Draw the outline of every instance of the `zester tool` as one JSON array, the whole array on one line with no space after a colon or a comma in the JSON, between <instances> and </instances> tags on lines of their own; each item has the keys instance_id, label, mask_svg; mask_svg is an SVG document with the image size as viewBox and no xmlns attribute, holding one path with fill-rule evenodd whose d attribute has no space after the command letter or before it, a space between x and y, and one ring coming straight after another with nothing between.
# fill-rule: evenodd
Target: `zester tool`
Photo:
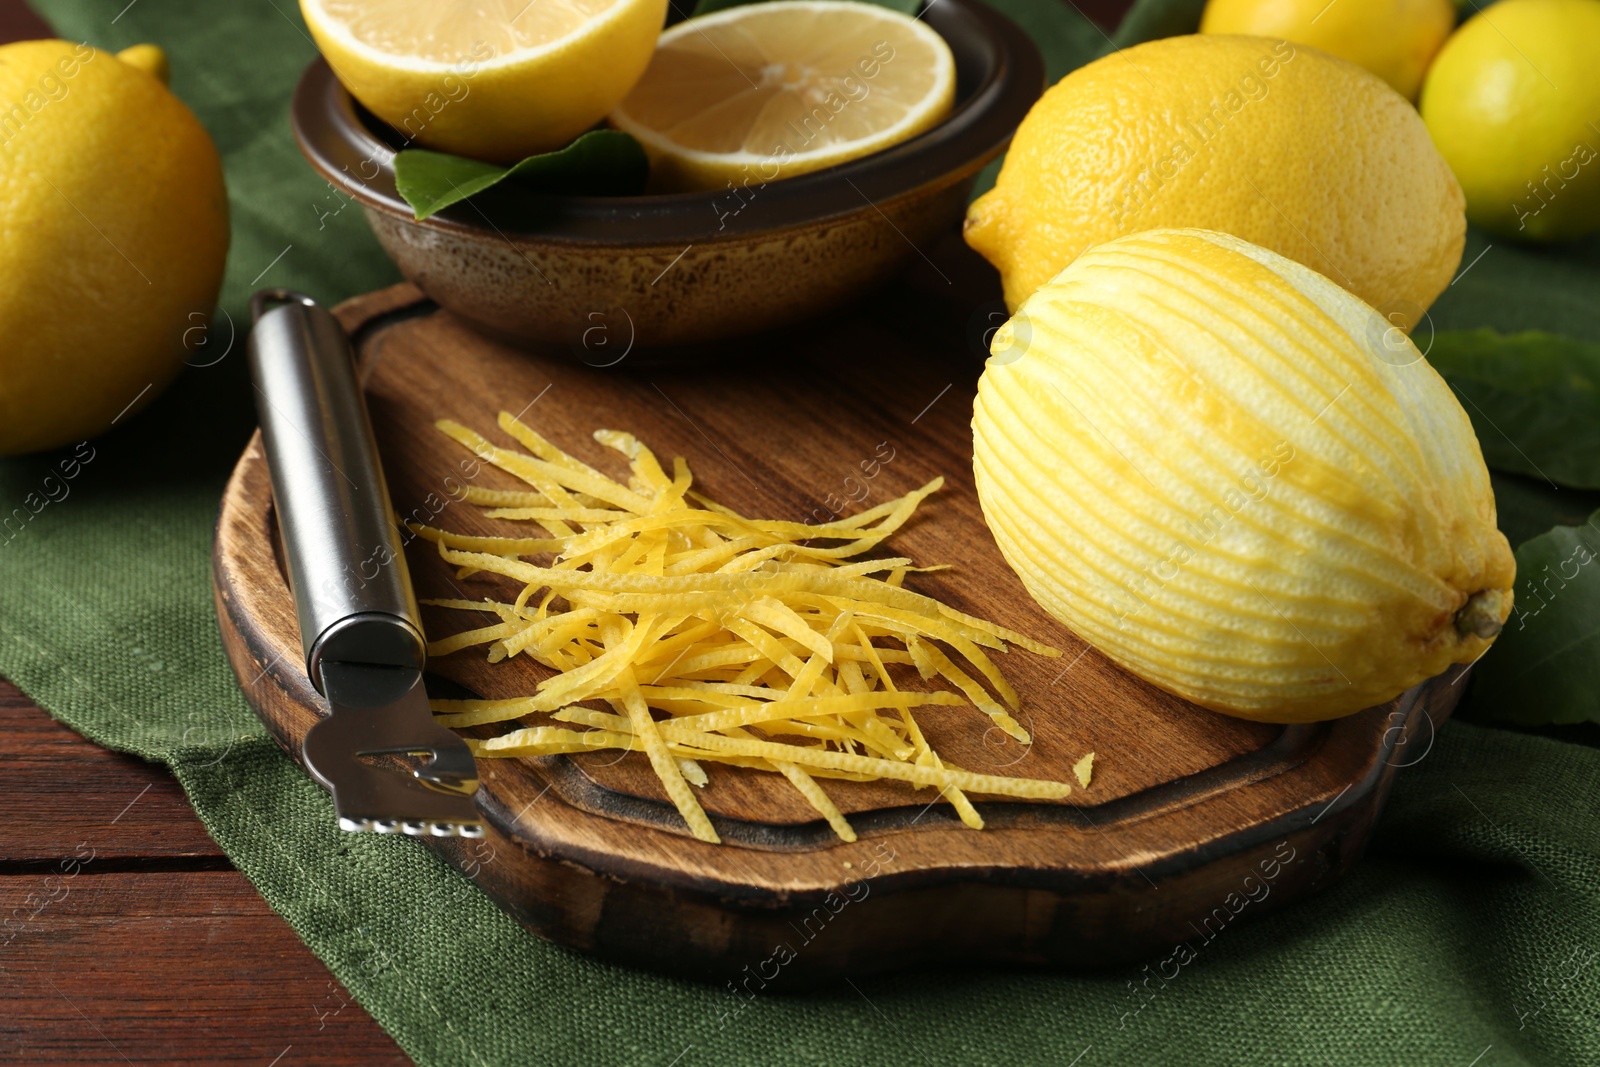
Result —
<instances>
[{"instance_id":1,"label":"zester tool","mask_svg":"<svg viewBox=\"0 0 1600 1067\"><path fill-rule=\"evenodd\" d=\"M334 316L307 296L286 290L262 290L253 296L249 358L282 546L296 609L308 677L327 701L328 713L307 732L302 745L303 764L332 794L342 830L476 838L484 832L473 798L479 784L474 759L464 741L433 720L423 683L425 643L403 549L348 340Z\"/></svg>"}]
</instances>

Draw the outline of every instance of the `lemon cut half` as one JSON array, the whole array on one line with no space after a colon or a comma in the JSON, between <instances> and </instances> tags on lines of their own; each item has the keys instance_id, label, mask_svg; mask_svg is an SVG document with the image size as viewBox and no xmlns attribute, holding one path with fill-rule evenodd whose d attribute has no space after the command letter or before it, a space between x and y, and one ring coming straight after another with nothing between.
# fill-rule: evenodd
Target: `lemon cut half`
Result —
<instances>
[{"instance_id":1,"label":"lemon cut half","mask_svg":"<svg viewBox=\"0 0 1600 1067\"><path fill-rule=\"evenodd\" d=\"M301 0L302 13L315 41L338 78L357 100L416 145L505 164L535 153L560 148L602 119L631 89L649 63L665 17L667 0L429 0Z\"/></svg>"},{"instance_id":2,"label":"lemon cut half","mask_svg":"<svg viewBox=\"0 0 1600 1067\"><path fill-rule=\"evenodd\" d=\"M955 63L945 40L922 22L875 5L837 0L777 0L733 8L686 21L664 32L646 72L609 121L640 140L651 160L651 185L660 191L722 188L727 183L767 182L839 164L900 143L932 127L950 111L955 91Z\"/></svg>"}]
</instances>

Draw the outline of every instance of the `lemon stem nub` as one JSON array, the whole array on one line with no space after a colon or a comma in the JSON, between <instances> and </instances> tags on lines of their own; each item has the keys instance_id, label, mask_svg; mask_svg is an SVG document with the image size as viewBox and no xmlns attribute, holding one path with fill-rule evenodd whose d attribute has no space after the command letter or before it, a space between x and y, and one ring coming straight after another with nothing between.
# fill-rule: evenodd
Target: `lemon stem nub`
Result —
<instances>
[{"instance_id":1,"label":"lemon stem nub","mask_svg":"<svg viewBox=\"0 0 1600 1067\"><path fill-rule=\"evenodd\" d=\"M154 77L164 85L169 84L170 78L170 69L167 57L162 49L152 44L137 44L119 52L115 55L119 61L143 71Z\"/></svg>"},{"instance_id":2,"label":"lemon stem nub","mask_svg":"<svg viewBox=\"0 0 1600 1067\"><path fill-rule=\"evenodd\" d=\"M1506 589L1481 590L1472 595L1455 615L1455 626L1458 633L1463 636L1473 635L1486 640L1496 637L1503 628L1503 608Z\"/></svg>"}]
</instances>

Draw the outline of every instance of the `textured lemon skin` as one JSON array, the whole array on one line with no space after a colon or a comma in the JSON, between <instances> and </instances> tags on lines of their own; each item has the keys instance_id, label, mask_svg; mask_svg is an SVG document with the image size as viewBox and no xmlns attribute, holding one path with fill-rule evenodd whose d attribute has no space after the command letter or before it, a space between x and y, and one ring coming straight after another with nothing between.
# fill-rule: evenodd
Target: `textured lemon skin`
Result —
<instances>
[{"instance_id":1,"label":"textured lemon skin","mask_svg":"<svg viewBox=\"0 0 1600 1067\"><path fill-rule=\"evenodd\" d=\"M1513 240L1548 241L1577 238L1600 228L1600 132L1592 123L1600 124L1600 3L1595 0L1509 0L1475 15L1449 40L1427 75L1420 106L1424 122L1465 190L1468 219L1495 234Z\"/></svg>"},{"instance_id":2,"label":"textured lemon skin","mask_svg":"<svg viewBox=\"0 0 1600 1067\"><path fill-rule=\"evenodd\" d=\"M84 45L61 41L36 41L0 46L0 141L0 357L0 455L30 452L84 440L129 417L155 397L183 366L185 335L204 328L216 302L229 240L228 207L220 158L196 117L152 75Z\"/></svg>"},{"instance_id":3,"label":"textured lemon skin","mask_svg":"<svg viewBox=\"0 0 1600 1067\"><path fill-rule=\"evenodd\" d=\"M350 39L327 26L315 4L302 0L301 9L313 38L346 89L368 109L422 147L508 165L531 155L560 148L596 124L624 98L648 66L665 19L667 0L623 0L598 23L525 61L498 61L491 50L459 64L416 64L412 69L370 49L352 45Z\"/></svg>"},{"instance_id":4,"label":"textured lemon skin","mask_svg":"<svg viewBox=\"0 0 1600 1067\"><path fill-rule=\"evenodd\" d=\"M1089 250L1031 298L997 335L978 389L973 421L976 485L984 513L1004 556L1042 606L1113 660L1159 687L1210 709L1274 723L1322 720L1380 704L1419 682L1484 653L1490 641L1457 631L1456 616L1475 594L1497 623L1508 616L1516 562L1497 525L1489 479L1471 425L1449 388L1400 331L1316 272L1230 235L1170 229L1126 237Z\"/></svg>"},{"instance_id":5,"label":"textured lemon skin","mask_svg":"<svg viewBox=\"0 0 1600 1067\"><path fill-rule=\"evenodd\" d=\"M1409 327L1448 284L1460 260L1466 230L1462 194L1413 107L1378 78L1355 66L1311 49L1257 38L1199 35L1164 39L1116 52L1065 76L1037 102L1017 131L994 188L970 206L964 233L969 244L1000 270L1008 307L1013 309L1087 248L1122 235L1154 228L1197 227L1232 233L1320 271L1386 314L1397 313Z\"/></svg>"},{"instance_id":6,"label":"textured lemon skin","mask_svg":"<svg viewBox=\"0 0 1600 1067\"><path fill-rule=\"evenodd\" d=\"M1429 64L1456 25L1457 11L1451 0L1284 0L1208 0L1201 22L1200 32L1280 38L1317 49L1349 61L1377 75L1408 100L1416 100Z\"/></svg>"}]
</instances>

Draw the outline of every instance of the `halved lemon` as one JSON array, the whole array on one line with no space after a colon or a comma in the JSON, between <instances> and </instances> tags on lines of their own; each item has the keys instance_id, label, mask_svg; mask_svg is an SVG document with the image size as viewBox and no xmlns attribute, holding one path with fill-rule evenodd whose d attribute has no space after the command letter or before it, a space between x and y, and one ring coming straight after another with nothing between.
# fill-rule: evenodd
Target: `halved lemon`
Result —
<instances>
[{"instance_id":1,"label":"halved lemon","mask_svg":"<svg viewBox=\"0 0 1600 1067\"><path fill-rule=\"evenodd\" d=\"M651 160L651 185L658 190L704 189L793 176L851 160L902 142L933 126L949 112L954 97L955 67L948 45L926 24L879 6L842 0L778 0L732 8L683 22L663 33L646 73L610 117L610 123L640 140Z\"/></svg>"},{"instance_id":2,"label":"halved lemon","mask_svg":"<svg viewBox=\"0 0 1600 1067\"><path fill-rule=\"evenodd\" d=\"M665 18L667 0L346 0L301 0L301 9L311 33L339 80L361 103L417 145L494 162L511 163L531 154L560 148L600 120L621 101L648 66Z\"/></svg>"}]
</instances>

